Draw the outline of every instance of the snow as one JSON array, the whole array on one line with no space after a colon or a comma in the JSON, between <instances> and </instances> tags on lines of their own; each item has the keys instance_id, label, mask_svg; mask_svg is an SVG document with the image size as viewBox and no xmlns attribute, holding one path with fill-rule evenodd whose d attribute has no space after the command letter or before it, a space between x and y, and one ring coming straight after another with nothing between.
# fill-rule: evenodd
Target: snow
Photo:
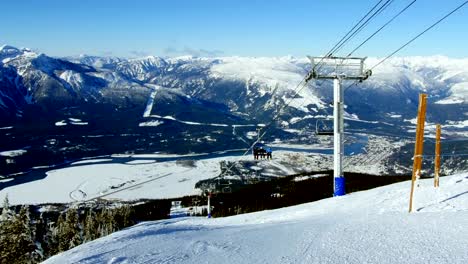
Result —
<instances>
[{"instance_id":1,"label":"snow","mask_svg":"<svg viewBox=\"0 0 468 264\"><path fill-rule=\"evenodd\" d=\"M305 176L298 176L293 179L293 181L298 182L311 179L313 178L326 177L330 175L324 174L315 174L317 175Z\"/></svg>"},{"instance_id":2,"label":"snow","mask_svg":"<svg viewBox=\"0 0 468 264\"><path fill-rule=\"evenodd\" d=\"M73 162L72 165L87 164L92 163L96 163L109 162L113 160L111 159L85 159L87 160L76 161L78 162Z\"/></svg>"},{"instance_id":3,"label":"snow","mask_svg":"<svg viewBox=\"0 0 468 264\"><path fill-rule=\"evenodd\" d=\"M464 103L464 100L456 98L449 97L444 99L443 99L436 102L434 103L439 104L460 104Z\"/></svg>"},{"instance_id":4,"label":"snow","mask_svg":"<svg viewBox=\"0 0 468 264\"><path fill-rule=\"evenodd\" d=\"M148 117L152 114L151 113L153 106L154 100L156 96L158 88L159 87L155 87L151 93L148 99L147 104L145 110L143 114L143 117Z\"/></svg>"},{"instance_id":5,"label":"snow","mask_svg":"<svg viewBox=\"0 0 468 264\"><path fill-rule=\"evenodd\" d=\"M13 150L5 151L0 152L0 156L11 157L13 157L20 156L27 152L27 150L21 149L17 150Z\"/></svg>"},{"instance_id":6,"label":"snow","mask_svg":"<svg viewBox=\"0 0 468 264\"><path fill-rule=\"evenodd\" d=\"M88 122L71 122L72 125L88 125Z\"/></svg>"},{"instance_id":7,"label":"snow","mask_svg":"<svg viewBox=\"0 0 468 264\"><path fill-rule=\"evenodd\" d=\"M454 84L450 89L450 90L452 94L448 97L442 100L440 100L435 103L440 104L460 104L468 102L468 82L462 82L460 83Z\"/></svg>"},{"instance_id":8,"label":"snow","mask_svg":"<svg viewBox=\"0 0 468 264\"><path fill-rule=\"evenodd\" d=\"M62 120L57 122L56 121L55 126L66 126L67 124L65 120Z\"/></svg>"},{"instance_id":9,"label":"snow","mask_svg":"<svg viewBox=\"0 0 468 264\"><path fill-rule=\"evenodd\" d=\"M142 122L138 125L141 127L154 127L158 126L162 124L165 124L163 123L165 122L161 121L155 120L157 121L152 121Z\"/></svg>"},{"instance_id":10,"label":"snow","mask_svg":"<svg viewBox=\"0 0 468 264\"><path fill-rule=\"evenodd\" d=\"M61 79L72 86L73 87L82 87L84 81L81 74L80 73L69 70L66 70L59 75L60 80Z\"/></svg>"},{"instance_id":11,"label":"snow","mask_svg":"<svg viewBox=\"0 0 468 264\"><path fill-rule=\"evenodd\" d=\"M228 124L208 123L201 123L197 122L180 120L172 116L162 116L153 114L153 115L146 116L144 117L149 117L162 119L169 120L181 123L188 125L201 126L223 127L231 127L235 128L238 127L242 127L253 126L251 127L257 126L253 124L241 125L237 124L233 125ZM140 123L140 126L142 126L142 123ZM262 125L257 125L260 126Z\"/></svg>"},{"instance_id":12,"label":"snow","mask_svg":"<svg viewBox=\"0 0 468 264\"><path fill-rule=\"evenodd\" d=\"M84 122L79 119L75 118L69 118L69 121L65 120L57 121L55 124L55 126L67 126L68 124L77 125L88 125L88 122Z\"/></svg>"},{"instance_id":13,"label":"snow","mask_svg":"<svg viewBox=\"0 0 468 264\"><path fill-rule=\"evenodd\" d=\"M307 71L302 65L310 65L307 58L298 59L288 56L284 57L229 57L217 58L218 63L214 64L211 68L211 77L216 78L222 78L245 81L248 95L255 89L263 96L267 93L271 93L276 90L275 87L280 89L274 93L281 95L288 91L295 91L298 85L302 80ZM283 100L287 101L291 107L299 109L308 113L307 105L311 104L323 108L325 104L313 93L313 89L301 89L298 94L298 98L293 99L287 96L283 96Z\"/></svg>"},{"instance_id":14,"label":"snow","mask_svg":"<svg viewBox=\"0 0 468 264\"><path fill-rule=\"evenodd\" d=\"M33 204L81 201L102 197L128 201L147 198L172 198L198 194L200 190L193 188L198 181L215 177L220 174L220 161L240 162L252 161L252 156L238 156L243 150L229 150L238 154L230 154L226 151L208 154L172 155L161 153L132 155L128 154L120 154L90 158L75 162L64 168L53 169L57 166L35 168L33 172L20 176L25 178L24 183L6 187L0 190L0 201L8 194L11 204ZM317 155L323 151L323 146L291 145L289 150L275 150L275 146L288 148L286 144L272 145L274 152L272 161L261 160L257 162L256 167L263 168L262 175L269 177L277 177L305 172L313 168L317 170L328 170L332 168L332 155ZM394 146L384 140L378 141L371 138L370 142L375 149L387 155L391 155ZM375 171L379 174L386 167L378 161L371 164L360 164L358 168L346 166L354 171ZM363 159L362 154L346 157L352 159ZM183 162L183 160L193 160L193 165ZM383 156L368 150L369 155ZM213 140L211 137L203 140Z\"/></svg>"},{"instance_id":15,"label":"snow","mask_svg":"<svg viewBox=\"0 0 468 264\"><path fill-rule=\"evenodd\" d=\"M408 122L415 125L417 124L417 118L412 118L414 119L405 119L402 121L407 122Z\"/></svg>"},{"instance_id":16,"label":"snow","mask_svg":"<svg viewBox=\"0 0 468 264\"><path fill-rule=\"evenodd\" d=\"M100 197L105 197L110 199L133 200L144 198L171 198L199 194L199 190L194 188L197 181L215 177L220 174L219 161L224 160L233 160L238 157L214 158L196 161L193 168L180 165L175 161L158 162L156 158L183 158L195 157L198 155L175 156L160 154L147 154L145 155L114 155L109 158L89 159L76 162L65 168L47 171L44 178L4 188L0 192L1 200L8 194L11 204L31 204L65 202L83 201Z\"/></svg>"},{"instance_id":17,"label":"snow","mask_svg":"<svg viewBox=\"0 0 468 264\"><path fill-rule=\"evenodd\" d=\"M463 120L465 121L458 121L460 122L452 121L447 121L447 124L443 126L449 126L459 128L463 128L468 127L468 120Z\"/></svg>"},{"instance_id":18,"label":"snow","mask_svg":"<svg viewBox=\"0 0 468 264\"><path fill-rule=\"evenodd\" d=\"M61 263L273 263L468 263L468 237L466 233L468 214L468 173L440 178L440 188L433 188L433 179L421 180L415 191L415 209L413 213L407 213L410 187L409 181L296 206L229 217L209 219L200 217L186 217L150 222L144 222L124 230L82 245L46 260L44 264Z\"/></svg>"}]
</instances>

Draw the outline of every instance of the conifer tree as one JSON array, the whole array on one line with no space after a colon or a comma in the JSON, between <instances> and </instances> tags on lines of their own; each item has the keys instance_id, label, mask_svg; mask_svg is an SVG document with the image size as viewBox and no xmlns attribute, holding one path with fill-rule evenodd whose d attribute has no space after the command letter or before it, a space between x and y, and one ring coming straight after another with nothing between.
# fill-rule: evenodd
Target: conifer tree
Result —
<instances>
[{"instance_id":1,"label":"conifer tree","mask_svg":"<svg viewBox=\"0 0 468 264\"><path fill-rule=\"evenodd\" d=\"M13 220L13 216L12 212L9 207L10 207L8 196L6 196L3 204L2 213L0 216L0 263L7 263L15 256L12 256L12 249L11 236L10 236L12 228Z\"/></svg>"},{"instance_id":2,"label":"conifer tree","mask_svg":"<svg viewBox=\"0 0 468 264\"><path fill-rule=\"evenodd\" d=\"M44 259L46 253L45 250L47 247L45 239L47 237L47 233L49 232L47 227L47 223L43 216L42 212L36 221L34 225L35 235L35 242L37 249L38 254L39 254L41 259Z\"/></svg>"},{"instance_id":3,"label":"conifer tree","mask_svg":"<svg viewBox=\"0 0 468 264\"><path fill-rule=\"evenodd\" d=\"M43 239L43 245L44 255L47 256L51 256L55 255L60 252L59 251L59 230L58 225L59 221L55 222L57 223L49 222L46 223L47 229L46 233ZM61 220L63 223L63 218ZM61 216L60 214L59 219Z\"/></svg>"},{"instance_id":4,"label":"conifer tree","mask_svg":"<svg viewBox=\"0 0 468 264\"><path fill-rule=\"evenodd\" d=\"M97 238L98 238L99 232L99 227L98 223L96 219L96 214L90 209L86 217L84 225L84 233L83 238L84 242L92 241L93 240Z\"/></svg>"},{"instance_id":5,"label":"conifer tree","mask_svg":"<svg viewBox=\"0 0 468 264\"><path fill-rule=\"evenodd\" d=\"M66 233L65 233L67 230L66 224L64 219L63 214L60 214L57 220L57 237L58 251L60 252L68 250L68 237Z\"/></svg>"},{"instance_id":6,"label":"conifer tree","mask_svg":"<svg viewBox=\"0 0 468 264\"><path fill-rule=\"evenodd\" d=\"M133 209L128 205L124 205L114 210L114 219L116 227L117 231L118 230L122 229L131 225L133 225L132 215L133 213Z\"/></svg>"},{"instance_id":7,"label":"conifer tree","mask_svg":"<svg viewBox=\"0 0 468 264\"><path fill-rule=\"evenodd\" d=\"M0 216L0 222L4 220L8 220L13 218L13 213L11 209L10 210L10 205L8 195L6 195L4 199L2 210L2 214Z\"/></svg>"},{"instance_id":8,"label":"conifer tree","mask_svg":"<svg viewBox=\"0 0 468 264\"><path fill-rule=\"evenodd\" d=\"M61 237L60 239L61 247L64 251L72 248L82 243L81 229L80 226L78 213L76 209L71 208L66 212L65 220L63 225L63 229L61 231Z\"/></svg>"},{"instance_id":9,"label":"conifer tree","mask_svg":"<svg viewBox=\"0 0 468 264\"><path fill-rule=\"evenodd\" d=\"M100 218L102 222L101 227L101 237L106 236L112 233L116 230L116 224L113 213L110 209L103 209L101 213L101 217Z\"/></svg>"},{"instance_id":10,"label":"conifer tree","mask_svg":"<svg viewBox=\"0 0 468 264\"><path fill-rule=\"evenodd\" d=\"M14 215L12 219L6 220L7 226L2 227L2 250L1 254L2 258L2 263L34 263L40 260L40 256L37 250L36 244L34 242L34 231L31 224L29 213L29 207L23 206L18 214Z\"/></svg>"},{"instance_id":11,"label":"conifer tree","mask_svg":"<svg viewBox=\"0 0 468 264\"><path fill-rule=\"evenodd\" d=\"M21 207L19 214L17 215L16 222L18 223L19 231L19 241L18 246L21 247L19 251L22 259L24 259L25 263L37 263L40 259L40 253L37 246L36 241L36 231L30 217L29 207L25 205Z\"/></svg>"}]
</instances>

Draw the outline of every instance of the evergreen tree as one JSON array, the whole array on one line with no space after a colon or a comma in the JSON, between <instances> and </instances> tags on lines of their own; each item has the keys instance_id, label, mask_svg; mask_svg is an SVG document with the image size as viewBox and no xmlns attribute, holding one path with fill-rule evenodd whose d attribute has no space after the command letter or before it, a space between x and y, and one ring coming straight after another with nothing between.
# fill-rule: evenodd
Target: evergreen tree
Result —
<instances>
[{"instance_id":1,"label":"evergreen tree","mask_svg":"<svg viewBox=\"0 0 468 264\"><path fill-rule=\"evenodd\" d=\"M133 220L132 219L133 209L128 205L124 205L120 207L113 210L115 211L114 215L114 219L117 231L118 230L119 230L134 224Z\"/></svg>"},{"instance_id":2,"label":"evergreen tree","mask_svg":"<svg viewBox=\"0 0 468 264\"><path fill-rule=\"evenodd\" d=\"M57 236L58 252L60 252L68 250L68 237L66 233L64 232L67 230L63 214L60 214L57 220Z\"/></svg>"},{"instance_id":3,"label":"evergreen tree","mask_svg":"<svg viewBox=\"0 0 468 264\"><path fill-rule=\"evenodd\" d=\"M1 229L2 244L1 257L2 263L34 263L40 260L40 256L35 243L34 230L31 226L31 222L29 212L29 207L23 206L18 214L13 216L14 217L2 223L7 225L3 225Z\"/></svg>"},{"instance_id":4,"label":"evergreen tree","mask_svg":"<svg viewBox=\"0 0 468 264\"><path fill-rule=\"evenodd\" d=\"M70 208L67 212L65 216L65 220L59 227L59 250L64 251L72 248L81 244L82 242L81 230L79 220L78 213L76 209Z\"/></svg>"},{"instance_id":5,"label":"evergreen tree","mask_svg":"<svg viewBox=\"0 0 468 264\"><path fill-rule=\"evenodd\" d=\"M46 257L55 255L59 253L59 231L58 224L58 220L57 223L49 222L46 223L46 228L47 230L43 239L43 244L44 256ZM62 223L63 223L63 218L61 219Z\"/></svg>"},{"instance_id":6,"label":"evergreen tree","mask_svg":"<svg viewBox=\"0 0 468 264\"><path fill-rule=\"evenodd\" d=\"M84 225L84 233L83 238L84 242L92 241L93 240L97 238L98 238L99 232L99 227L98 222L96 219L96 214L90 209L86 217Z\"/></svg>"},{"instance_id":7,"label":"evergreen tree","mask_svg":"<svg viewBox=\"0 0 468 264\"><path fill-rule=\"evenodd\" d=\"M114 214L111 209L103 209L99 218L100 220L100 235L101 237L106 236L112 233L117 230L115 221Z\"/></svg>"},{"instance_id":8,"label":"evergreen tree","mask_svg":"<svg viewBox=\"0 0 468 264\"><path fill-rule=\"evenodd\" d=\"M15 256L12 256L12 243L10 233L11 235L11 229L13 222L13 216L12 212L9 207L10 207L9 201L7 196L6 196L3 204L2 213L0 216L0 263L7 263Z\"/></svg>"},{"instance_id":9,"label":"evergreen tree","mask_svg":"<svg viewBox=\"0 0 468 264\"><path fill-rule=\"evenodd\" d=\"M10 208L10 204L9 202L8 195L6 195L4 199L2 211L2 213L0 216L0 222L6 220L4 221L9 220L13 218L13 212Z\"/></svg>"},{"instance_id":10,"label":"evergreen tree","mask_svg":"<svg viewBox=\"0 0 468 264\"><path fill-rule=\"evenodd\" d=\"M45 239L47 236L48 231L47 224L46 220L44 218L42 213L41 213L34 226L35 234L35 242L37 249L38 254L39 254L41 259L44 259L46 253L45 251L46 247L46 243Z\"/></svg>"}]
</instances>

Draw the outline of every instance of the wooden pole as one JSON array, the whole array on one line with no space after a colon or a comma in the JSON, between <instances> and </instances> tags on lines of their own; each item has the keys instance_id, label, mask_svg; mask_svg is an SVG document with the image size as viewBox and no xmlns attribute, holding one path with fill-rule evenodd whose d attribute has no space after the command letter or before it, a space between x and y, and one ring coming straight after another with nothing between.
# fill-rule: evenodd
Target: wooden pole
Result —
<instances>
[{"instance_id":1,"label":"wooden pole","mask_svg":"<svg viewBox=\"0 0 468 264\"><path fill-rule=\"evenodd\" d=\"M441 147L440 145L441 129L441 125L439 124L437 124L436 129L436 136L435 155L435 162L434 174L435 172L434 181L434 187L439 187L439 182L440 162L440 151Z\"/></svg>"},{"instance_id":2,"label":"wooden pole","mask_svg":"<svg viewBox=\"0 0 468 264\"><path fill-rule=\"evenodd\" d=\"M415 183L421 172L422 162L423 147L424 135L424 127L426 108L426 100L427 94L420 94L419 99L419 103L417 120L415 148L413 160L413 167L411 187L410 196L409 208L409 212L412 212L413 204L413 197L414 193Z\"/></svg>"}]
</instances>

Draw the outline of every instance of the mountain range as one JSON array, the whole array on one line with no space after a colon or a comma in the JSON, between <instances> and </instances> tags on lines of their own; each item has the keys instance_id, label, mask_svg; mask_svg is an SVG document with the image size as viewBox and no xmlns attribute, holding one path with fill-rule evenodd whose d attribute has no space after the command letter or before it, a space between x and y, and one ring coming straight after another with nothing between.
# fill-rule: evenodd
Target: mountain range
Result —
<instances>
[{"instance_id":1,"label":"mountain range","mask_svg":"<svg viewBox=\"0 0 468 264\"><path fill-rule=\"evenodd\" d=\"M332 114L332 82L312 82L296 95L294 90L310 68L309 60L290 57L263 58L243 57L203 58L189 56L172 58L150 57L134 59L88 56L57 58L5 45L0 48L0 112L3 120L21 119L30 105L56 112L64 107L78 107L84 104L111 104L120 107L135 105L144 106L152 90L157 86L162 91L156 94L157 106L152 110L163 115L172 115L176 118L185 117L197 122L211 122L212 116L220 115L226 120L268 122L281 106L290 101L289 107L283 110L280 117L283 125L304 127L303 121L309 118L325 117ZM444 123L465 121L467 115L468 89L468 59L452 59L440 56L396 58L374 70L373 76L363 83L349 86L345 96L346 110L348 119L386 122L396 124L415 117L419 92L427 93L429 98L428 121ZM183 109L190 105L213 114L209 115L187 117ZM372 66L379 59L369 58L366 65Z\"/></svg>"},{"instance_id":2,"label":"mountain range","mask_svg":"<svg viewBox=\"0 0 468 264\"><path fill-rule=\"evenodd\" d=\"M311 80L305 88L298 90L298 85L312 67L308 58L282 57L228 57L210 58L187 56L168 58L150 56L142 58L126 58L87 56L57 58L34 52L29 49L5 45L0 47L0 124L3 150L26 149L36 157L53 156L62 161L72 158L127 152L139 153L160 151L178 153L198 153L247 147L252 141L257 127L270 123L265 141L284 140L307 144L316 140L313 136L318 121L331 123L333 112L332 81ZM428 93L426 132L434 135L435 123L442 124L444 138L462 139L467 136L468 96L468 59L457 59L441 56L392 58L375 68L371 77L362 83L342 82L345 89L345 124L347 132L394 136L413 139L414 135L419 93ZM380 58L367 58L365 68L370 68L379 62ZM51 162L41 161L30 165L45 165ZM24 156L25 162L29 164L31 157ZM121 144L112 144L118 139Z\"/></svg>"}]
</instances>

